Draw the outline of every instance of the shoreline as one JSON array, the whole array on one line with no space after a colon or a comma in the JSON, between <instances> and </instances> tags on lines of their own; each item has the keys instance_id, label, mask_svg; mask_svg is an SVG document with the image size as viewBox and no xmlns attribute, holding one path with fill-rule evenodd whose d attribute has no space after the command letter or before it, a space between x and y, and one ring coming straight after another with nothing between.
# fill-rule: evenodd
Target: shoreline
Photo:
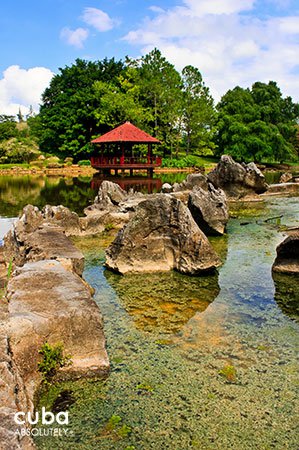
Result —
<instances>
[{"instance_id":1,"label":"shoreline","mask_svg":"<svg viewBox=\"0 0 299 450\"><path fill-rule=\"evenodd\" d=\"M0 169L0 175L44 175L42 176L50 175L57 176L74 177L82 175L85 176L92 176L100 172L93 168L89 166L81 166L73 165L68 167L54 168L45 168L41 169L37 168L25 168L17 166L5 169ZM172 168L159 168L161 169L156 169L154 173L190 173L197 171L192 168L186 168L182 169ZM146 171L141 171L137 171L143 175L146 174ZM128 173L127 169L125 172Z\"/></svg>"}]
</instances>

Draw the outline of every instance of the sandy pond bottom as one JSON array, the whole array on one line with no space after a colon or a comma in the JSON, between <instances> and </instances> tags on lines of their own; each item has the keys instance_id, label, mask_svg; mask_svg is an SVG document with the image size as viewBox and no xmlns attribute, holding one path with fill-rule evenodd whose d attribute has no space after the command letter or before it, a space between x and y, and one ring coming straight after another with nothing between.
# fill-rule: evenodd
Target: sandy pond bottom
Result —
<instances>
[{"instance_id":1,"label":"sandy pond bottom","mask_svg":"<svg viewBox=\"0 0 299 450\"><path fill-rule=\"evenodd\" d=\"M190 449L299 449L296 415L296 391L298 379L298 367L296 363L299 325L284 312L293 317L297 312L284 307L285 300L281 303L271 275L271 266L274 260L276 246L285 236L278 230L276 221L264 222L267 218L283 214L280 225L299 225L298 198L268 200L265 207L253 211L246 218L247 225L239 225L245 221L239 218L230 220L227 237L212 239L225 261L218 275L206 277L187 277L176 273L120 277L103 269L105 238L91 238L79 242L86 255L85 279L96 289L95 297L104 316L107 345L112 367L111 375L104 383L99 380L86 380L54 386L41 400L39 406L55 404L59 408L59 394L69 400L60 404L69 409L68 437L47 437L35 439L39 449L185 450ZM292 302L296 295L298 304L298 278L288 277L284 293L290 291Z\"/></svg>"}]
</instances>

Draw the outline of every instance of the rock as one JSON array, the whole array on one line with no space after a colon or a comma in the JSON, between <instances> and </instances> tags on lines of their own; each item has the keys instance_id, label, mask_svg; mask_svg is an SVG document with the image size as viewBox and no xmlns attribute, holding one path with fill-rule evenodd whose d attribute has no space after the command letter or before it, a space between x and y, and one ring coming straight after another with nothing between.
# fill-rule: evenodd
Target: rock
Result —
<instances>
[{"instance_id":1,"label":"rock","mask_svg":"<svg viewBox=\"0 0 299 450\"><path fill-rule=\"evenodd\" d=\"M62 227L66 235L78 235L80 232L80 220L78 214L61 205L57 206L46 205L42 210L42 214L45 222L52 224Z\"/></svg>"},{"instance_id":2,"label":"rock","mask_svg":"<svg viewBox=\"0 0 299 450\"><path fill-rule=\"evenodd\" d=\"M223 235L225 231L225 228L229 218L228 208L225 194L223 190L217 189L209 182L207 191L198 186L193 189L189 195L188 206L195 221L201 230L206 234L212 234Z\"/></svg>"},{"instance_id":3,"label":"rock","mask_svg":"<svg viewBox=\"0 0 299 450\"><path fill-rule=\"evenodd\" d=\"M288 236L276 249L277 255L272 267L272 271L277 272L295 274L299 274L299 232L297 231Z\"/></svg>"},{"instance_id":4,"label":"rock","mask_svg":"<svg viewBox=\"0 0 299 450\"><path fill-rule=\"evenodd\" d=\"M104 180L101 184L98 193L97 197L95 199L94 206L98 209L105 209L110 207L119 205L119 203L125 200L129 195L122 189L121 189L119 185L110 181Z\"/></svg>"},{"instance_id":5,"label":"rock","mask_svg":"<svg viewBox=\"0 0 299 450\"><path fill-rule=\"evenodd\" d=\"M32 404L28 402L23 381L19 375L18 370L12 358L8 335L8 302L1 298L0 307L0 446L1 450L25 450L33 449L36 447L30 437L25 436L21 437L21 430L24 426L17 425L14 420L14 414L20 411L29 411Z\"/></svg>"},{"instance_id":6,"label":"rock","mask_svg":"<svg viewBox=\"0 0 299 450\"><path fill-rule=\"evenodd\" d=\"M217 188L223 189L228 196L240 198L246 195L255 193L259 194L264 192L267 190L268 186L262 173L254 163L244 164L240 164L236 162L228 155L222 155L220 161L214 169L214 170L207 175L209 181Z\"/></svg>"},{"instance_id":7,"label":"rock","mask_svg":"<svg viewBox=\"0 0 299 450\"><path fill-rule=\"evenodd\" d=\"M187 176L186 180L185 180L181 183L180 184L176 183L173 185L173 191L175 192L187 190L192 190L195 186L200 187L203 189L208 190L208 181L206 176L202 174L198 173L192 173Z\"/></svg>"},{"instance_id":8,"label":"rock","mask_svg":"<svg viewBox=\"0 0 299 450\"><path fill-rule=\"evenodd\" d=\"M31 233L27 233L19 232L19 221L17 221L10 232L5 236L4 240L5 244L4 249L5 256L7 261L13 260L15 265L20 266L24 265L27 261L39 261L45 259L54 259L60 261L65 267L81 276L84 268L84 258L82 253L75 247L67 236L63 232L62 228L44 225Z\"/></svg>"},{"instance_id":9,"label":"rock","mask_svg":"<svg viewBox=\"0 0 299 450\"><path fill-rule=\"evenodd\" d=\"M279 180L279 183L287 183L291 181L292 181L293 177L292 173L288 172L286 172L282 174Z\"/></svg>"},{"instance_id":10,"label":"rock","mask_svg":"<svg viewBox=\"0 0 299 450\"><path fill-rule=\"evenodd\" d=\"M123 274L129 272L145 272L168 271L174 269L187 274L194 274L213 269L220 265L220 260L212 248L208 240L196 224L188 208L180 201L168 194L159 194L154 197L139 203L133 216L128 223L118 234L116 238L106 252L106 267Z\"/></svg>"},{"instance_id":11,"label":"rock","mask_svg":"<svg viewBox=\"0 0 299 450\"><path fill-rule=\"evenodd\" d=\"M0 247L0 299L1 297L1 288L2 290L5 286L7 278L7 268L6 263L4 257L4 248L2 247Z\"/></svg>"},{"instance_id":12,"label":"rock","mask_svg":"<svg viewBox=\"0 0 299 450\"><path fill-rule=\"evenodd\" d=\"M26 263L23 267L17 269L8 284L7 294L9 313L9 340L12 354L26 388L28 396L32 401L34 393L41 379L36 365L40 359L39 350L46 341L53 345L59 342L63 343L65 354L71 354L72 365L63 369L60 375L64 378L73 378L107 374L109 370L109 363L105 347L105 340L103 332L102 318L99 309L91 296L89 289L79 276L66 270L58 261L50 260Z\"/></svg>"},{"instance_id":13,"label":"rock","mask_svg":"<svg viewBox=\"0 0 299 450\"><path fill-rule=\"evenodd\" d=\"M172 185L168 183L164 183L162 186L161 191L163 193L169 193L173 191L173 187Z\"/></svg>"},{"instance_id":14,"label":"rock","mask_svg":"<svg viewBox=\"0 0 299 450\"><path fill-rule=\"evenodd\" d=\"M299 274L280 273L272 271L272 277L274 282L275 290L274 298L279 307L283 313L287 315L294 320L299 321Z\"/></svg>"},{"instance_id":15,"label":"rock","mask_svg":"<svg viewBox=\"0 0 299 450\"><path fill-rule=\"evenodd\" d=\"M295 182L290 182L286 183L282 183L272 184L270 185L268 191L261 195L267 196L270 195L276 195L274 196L280 195L284 196L285 195L290 195L295 194L296 196L299 192L299 183Z\"/></svg>"}]
</instances>

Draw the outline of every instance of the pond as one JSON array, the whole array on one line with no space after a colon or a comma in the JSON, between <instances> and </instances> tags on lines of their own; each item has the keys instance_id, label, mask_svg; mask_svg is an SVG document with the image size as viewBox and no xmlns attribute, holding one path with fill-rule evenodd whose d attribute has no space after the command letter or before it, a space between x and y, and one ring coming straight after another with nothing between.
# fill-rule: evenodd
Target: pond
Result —
<instances>
[{"instance_id":1,"label":"pond","mask_svg":"<svg viewBox=\"0 0 299 450\"><path fill-rule=\"evenodd\" d=\"M298 375L297 355L299 330L298 319L299 283L295 277L272 278L271 269L276 253L276 246L284 239L283 226L299 226L299 197L281 198L272 197L262 203L242 204L229 222L226 236L211 239L212 244L224 261L217 274L211 276L189 277L173 272L165 274L119 276L104 269L105 248L113 238L113 231L104 233L99 237L75 238L74 242L84 253L86 260L84 278L95 288L95 298L103 315L108 354L111 362L111 373L107 380L82 380L54 385L39 401L39 409L43 405L56 411L68 407L70 420L67 435L37 437L36 442L39 449L118 450L257 449L298 449L299 444L294 413L296 406ZM34 178L10 180L0 177L0 217L1 233L10 226L11 218L17 215L25 204L32 203L42 207L45 203L62 203L80 213L95 196L90 179L48 179ZM280 221L266 219L281 216Z\"/></svg>"},{"instance_id":2,"label":"pond","mask_svg":"<svg viewBox=\"0 0 299 450\"><path fill-rule=\"evenodd\" d=\"M61 204L82 215L85 207L92 203L103 178L96 174L92 177L82 177L70 178L57 176L13 175L0 175L0 217L16 217L25 205L30 204L37 206L40 208L47 204L56 205ZM133 188L140 191L147 192L151 191L154 192L160 191L162 184L165 182L171 183L184 181L187 173L181 172L173 173L156 174L154 178L150 179L145 176L125 177L115 177L105 178L118 183L126 190Z\"/></svg>"},{"instance_id":3,"label":"pond","mask_svg":"<svg viewBox=\"0 0 299 450\"><path fill-rule=\"evenodd\" d=\"M212 239L212 243L221 255L223 264L216 276L187 277L176 273L163 274L119 276L104 269L104 249L113 237L108 233L95 237L74 240L86 255L84 278L96 289L95 298L103 314L107 344L112 370L107 381L94 380L63 383L53 387L47 395L41 398L39 406L57 407L57 394L73 398L69 407L69 433L67 437L36 438L39 448L46 449L159 450L214 449L297 449L299 444L294 413L296 406L298 367L296 356L299 327L292 309L287 309L281 299L280 284L275 286L271 273L276 247L284 236L281 230L284 225L299 226L298 198L272 198L260 206L242 210L243 217L230 219L226 236ZM286 286L293 300L299 301L298 278L286 277ZM267 219L282 214L280 225Z\"/></svg>"}]
</instances>

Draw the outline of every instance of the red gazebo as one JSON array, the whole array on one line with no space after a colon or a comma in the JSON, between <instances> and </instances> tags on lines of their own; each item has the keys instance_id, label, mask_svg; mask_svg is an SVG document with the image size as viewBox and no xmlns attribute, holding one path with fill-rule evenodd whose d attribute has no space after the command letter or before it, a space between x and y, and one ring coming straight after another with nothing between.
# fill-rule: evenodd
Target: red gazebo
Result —
<instances>
[{"instance_id":1,"label":"red gazebo","mask_svg":"<svg viewBox=\"0 0 299 450\"><path fill-rule=\"evenodd\" d=\"M152 144L160 144L160 141L135 126L128 121L105 134L91 141L93 144L100 145L100 155L91 157L91 165L96 169L110 173L114 168L116 175L119 169L123 170L129 169L131 175L134 170L147 170L148 174L152 175L154 168L161 166L162 160L160 157L153 155L152 150ZM137 144L147 144L147 155L144 156L139 152L134 151L133 146Z\"/></svg>"}]
</instances>

